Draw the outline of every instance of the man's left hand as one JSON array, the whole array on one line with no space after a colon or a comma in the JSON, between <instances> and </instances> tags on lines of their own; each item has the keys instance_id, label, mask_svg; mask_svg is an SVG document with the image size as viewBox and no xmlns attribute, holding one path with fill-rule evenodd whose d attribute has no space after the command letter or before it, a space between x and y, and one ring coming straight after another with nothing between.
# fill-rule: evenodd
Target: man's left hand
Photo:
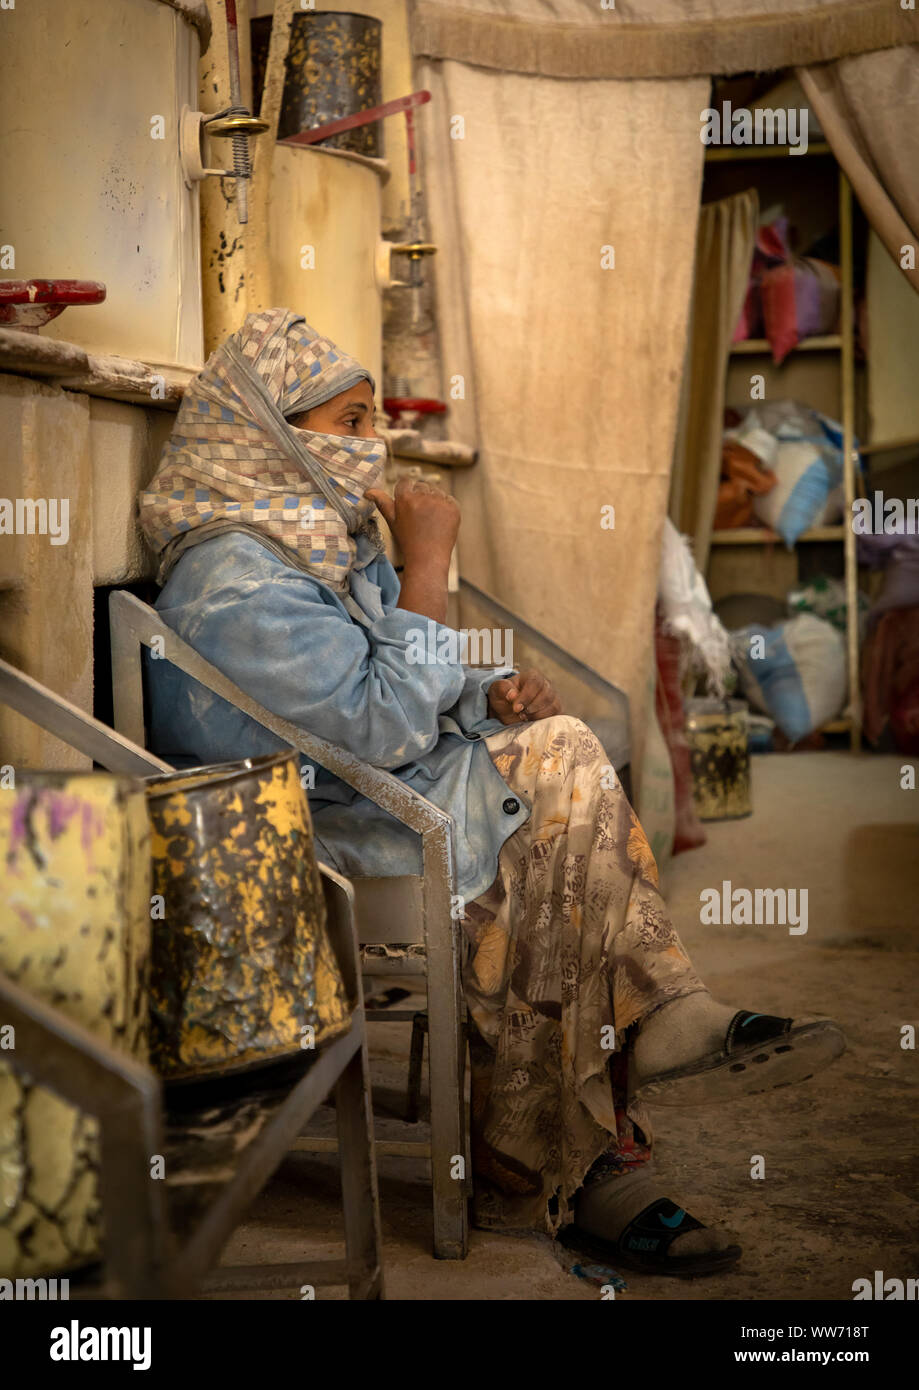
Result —
<instances>
[{"instance_id":1,"label":"man's left hand","mask_svg":"<svg viewBox=\"0 0 919 1390\"><path fill-rule=\"evenodd\" d=\"M504 724L509 725L551 717L562 713L561 703L552 685L541 672L534 668L521 672L515 676L497 681L488 689L488 703L491 714Z\"/></svg>"}]
</instances>

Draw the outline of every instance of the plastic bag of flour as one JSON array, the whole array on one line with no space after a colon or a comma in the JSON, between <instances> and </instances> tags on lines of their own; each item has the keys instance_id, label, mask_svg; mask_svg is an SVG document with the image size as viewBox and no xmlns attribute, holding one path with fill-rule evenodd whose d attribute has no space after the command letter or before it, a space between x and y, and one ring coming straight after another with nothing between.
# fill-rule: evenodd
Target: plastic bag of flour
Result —
<instances>
[{"instance_id":1,"label":"plastic bag of flour","mask_svg":"<svg viewBox=\"0 0 919 1390\"><path fill-rule=\"evenodd\" d=\"M840 425L812 408L790 400L782 400L749 409L740 426L725 434L757 455L778 478L778 484L767 492L753 498L753 510L759 521L777 531L791 550L802 533L820 522L826 513L829 499L842 482L842 431Z\"/></svg>"},{"instance_id":2,"label":"plastic bag of flour","mask_svg":"<svg viewBox=\"0 0 919 1390\"><path fill-rule=\"evenodd\" d=\"M845 703L847 692L846 652L844 637L830 623L810 614L803 614L771 628L755 624L732 633L732 649L740 674L741 689L751 705L770 716L793 744L839 715Z\"/></svg>"}]
</instances>

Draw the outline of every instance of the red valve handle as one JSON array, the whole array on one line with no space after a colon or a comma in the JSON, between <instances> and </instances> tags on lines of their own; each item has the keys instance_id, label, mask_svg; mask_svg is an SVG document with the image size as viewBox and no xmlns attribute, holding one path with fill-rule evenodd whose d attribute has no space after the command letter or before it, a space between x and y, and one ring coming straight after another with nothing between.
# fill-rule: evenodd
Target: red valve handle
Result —
<instances>
[{"instance_id":1,"label":"red valve handle","mask_svg":"<svg viewBox=\"0 0 919 1390\"><path fill-rule=\"evenodd\" d=\"M106 299L106 287L103 283L81 280L53 279L32 279L28 280L0 280L0 303L11 305L16 304L97 304Z\"/></svg>"},{"instance_id":2,"label":"red valve handle","mask_svg":"<svg viewBox=\"0 0 919 1390\"><path fill-rule=\"evenodd\" d=\"M421 414L432 413L445 413L447 409L446 405L438 400L421 398L384 398L384 408L388 414L396 414L411 411Z\"/></svg>"}]
</instances>

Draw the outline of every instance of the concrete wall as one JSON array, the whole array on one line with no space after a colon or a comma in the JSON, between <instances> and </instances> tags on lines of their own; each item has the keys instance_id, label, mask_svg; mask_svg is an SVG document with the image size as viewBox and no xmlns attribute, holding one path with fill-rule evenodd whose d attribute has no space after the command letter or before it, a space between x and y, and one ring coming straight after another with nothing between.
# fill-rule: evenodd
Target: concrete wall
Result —
<instances>
[{"instance_id":1,"label":"concrete wall","mask_svg":"<svg viewBox=\"0 0 919 1390\"><path fill-rule=\"evenodd\" d=\"M154 568L152 555L142 538L136 519L136 496L154 473L164 441L169 437L175 418L171 411L152 409L99 398L88 398L90 407L90 437L93 487L92 496L93 579L96 585L110 585L153 576Z\"/></svg>"},{"instance_id":2,"label":"concrete wall","mask_svg":"<svg viewBox=\"0 0 919 1390\"><path fill-rule=\"evenodd\" d=\"M52 499L67 500L66 527L60 526L61 544L53 544L50 534L0 534L0 655L71 702L91 713L93 705L93 584L115 584L148 577L153 563L134 522L137 492L154 472L161 447L175 420L172 412L95 398L32 379L2 373L0 387L0 499L30 499L39 505ZM74 768L89 766L89 761L0 704L0 763L23 767Z\"/></svg>"},{"instance_id":3,"label":"concrete wall","mask_svg":"<svg viewBox=\"0 0 919 1390\"><path fill-rule=\"evenodd\" d=\"M0 568L16 585L0 591L0 655L85 710L92 708L92 466L90 444L90 409L88 399L33 380L0 376L0 496L6 499L67 499L69 534L66 544L54 545L48 535L0 535L0 555L9 556ZM0 704L0 763L23 767L75 768L89 766L89 762Z\"/></svg>"}]
</instances>

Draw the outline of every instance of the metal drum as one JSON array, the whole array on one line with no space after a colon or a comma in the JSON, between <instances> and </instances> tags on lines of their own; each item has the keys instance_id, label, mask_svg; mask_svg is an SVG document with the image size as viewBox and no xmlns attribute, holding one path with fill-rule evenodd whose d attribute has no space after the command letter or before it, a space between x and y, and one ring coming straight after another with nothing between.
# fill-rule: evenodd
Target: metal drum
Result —
<instances>
[{"instance_id":1,"label":"metal drum","mask_svg":"<svg viewBox=\"0 0 919 1390\"><path fill-rule=\"evenodd\" d=\"M296 754L286 752L152 778L147 783L152 836L153 894L150 1051L152 1064L165 1079L189 1079L237 1071L311 1048L348 1026L350 1013L344 987L327 939L324 899L314 851L310 816Z\"/></svg>"},{"instance_id":2,"label":"metal drum","mask_svg":"<svg viewBox=\"0 0 919 1390\"><path fill-rule=\"evenodd\" d=\"M278 132L279 140L382 103L381 48L382 21L365 15L333 12L295 13L292 22ZM382 122L376 122L329 137L322 144L374 158L382 156ZM251 41L254 109L259 110L272 24L271 16L254 19L251 24Z\"/></svg>"},{"instance_id":3,"label":"metal drum","mask_svg":"<svg viewBox=\"0 0 919 1390\"><path fill-rule=\"evenodd\" d=\"M4 866L4 889L0 906L0 970L111 1046L146 1060L151 875L149 826L143 782L106 773L47 773L16 771L16 787L0 792L0 858ZM10 1278L62 1271L96 1260L100 1252L99 1137L97 1121L0 1061L0 1276Z\"/></svg>"},{"instance_id":4,"label":"metal drum","mask_svg":"<svg viewBox=\"0 0 919 1390\"><path fill-rule=\"evenodd\" d=\"M198 187L186 188L179 153L179 125L183 106L198 106L199 27L206 28L207 10L196 0L43 0L2 10L2 77L0 92L0 246L14 248L15 264L2 272L7 277L102 281L108 290L103 304L72 308L41 330L44 337L69 340L95 353L120 355L156 366L198 368L204 363Z\"/></svg>"},{"instance_id":5,"label":"metal drum","mask_svg":"<svg viewBox=\"0 0 919 1390\"><path fill-rule=\"evenodd\" d=\"M273 300L304 315L308 323L329 337L371 372L379 390L383 377L383 293L377 267L382 199L381 169L354 156L308 146L277 145L271 167L271 192L268 203L268 240ZM305 243L312 248L314 263L305 270L302 257Z\"/></svg>"},{"instance_id":6,"label":"metal drum","mask_svg":"<svg viewBox=\"0 0 919 1390\"><path fill-rule=\"evenodd\" d=\"M741 818L752 814L748 741L748 707L741 701L720 701L713 699L692 699L687 702L685 728L687 740L690 746L694 801L700 820L707 821Z\"/></svg>"}]
</instances>

